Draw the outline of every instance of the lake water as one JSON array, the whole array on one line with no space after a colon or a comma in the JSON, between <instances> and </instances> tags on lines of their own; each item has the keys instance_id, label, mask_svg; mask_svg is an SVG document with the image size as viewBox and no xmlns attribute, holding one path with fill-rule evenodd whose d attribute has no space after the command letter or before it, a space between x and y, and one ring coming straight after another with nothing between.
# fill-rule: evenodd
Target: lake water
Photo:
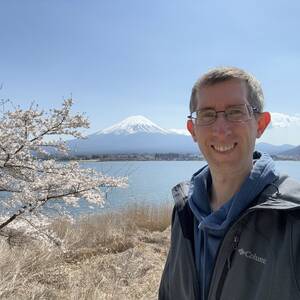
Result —
<instances>
[{"instance_id":1,"label":"lake water","mask_svg":"<svg viewBox=\"0 0 300 300\"><path fill-rule=\"evenodd\" d=\"M150 203L157 204L161 203L172 202L171 188L178 183L185 180L189 180L194 173L207 162L202 161L130 161L126 162L81 162L81 166L95 169L111 176L128 176L129 180L129 187L122 189L113 189L107 193L107 200L105 205L105 209L110 209L121 208L131 203ZM300 181L300 161L276 161L275 163L279 171L290 175ZM80 213L96 212L92 210L85 203L81 203Z\"/></svg>"}]
</instances>

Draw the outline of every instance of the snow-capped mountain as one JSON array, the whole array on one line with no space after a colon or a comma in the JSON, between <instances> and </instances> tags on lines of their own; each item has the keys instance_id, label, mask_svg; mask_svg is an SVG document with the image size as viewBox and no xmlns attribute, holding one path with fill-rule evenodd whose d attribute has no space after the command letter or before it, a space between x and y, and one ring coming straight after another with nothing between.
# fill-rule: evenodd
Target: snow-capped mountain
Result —
<instances>
[{"instance_id":1,"label":"snow-capped mountain","mask_svg":"<svg viewBox=\"0 0 300 300\"><path fill-rule=\"evenodd\" d=\"M131 116L116 124L90 135L86 139L80 140L73 140L68 142L69 147L72 155L93 155L102 154L153 153L199 153L198 147L193 141L191 137L187 135L186 130L165 129L157 125L145 117L140 115L138 116Z\"/></svg>"},{"instance_id":2,"label":"snow-capped mountain","mask_svg":"<svg viewBox=\"0 0 300 300\"><path fill-rule=\"evenodd\" d=\"M140 115L136 115L138 116L133 116L129 117L118 123L112 126L105 129L99 131L95 133L96 135L107 134L125 135L139 133L143 132L148 133L157 133L166 134L170 133L169 131L162 128L157 125L145 117Z\"/></svg>"}]
</instances>

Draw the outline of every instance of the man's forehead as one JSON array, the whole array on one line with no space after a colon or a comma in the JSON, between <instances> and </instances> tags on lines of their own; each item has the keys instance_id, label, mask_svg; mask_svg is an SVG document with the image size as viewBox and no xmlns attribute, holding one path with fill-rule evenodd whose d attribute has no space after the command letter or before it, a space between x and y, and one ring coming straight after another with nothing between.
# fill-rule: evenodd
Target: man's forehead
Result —
<instances>
[{"instance_id":1,"label":"man's forehead","mask_svg":"<svg viewBox=\"0 0 300 300\"><path fill-rule=\"evenodd\" d=\"M237 104L248 103L248 90L244 81L238 80L232 79L234 80L228 80L212 84L213 85L206 85L199 89L198 94L198 98L197 96L198 101L197 105L216 102L222 102L226 103L228 102L232 102L232 105Z\"/></svg>"},{"instance_id":2,"label":"man's forehead","mask_svg":"<svg viewBox=\"0 0 300 300\"><path fill-rule=\"evenodd\" d=\"M211 83L200 85L200 89L199 87L198 92L200 93L207 90L218 90L224 88L224 87L229 89L231 90L240 89L247 90L247 85L245 81L240 79L235 78L232 78L228 79Z\"/></svg>"}]
</instances>

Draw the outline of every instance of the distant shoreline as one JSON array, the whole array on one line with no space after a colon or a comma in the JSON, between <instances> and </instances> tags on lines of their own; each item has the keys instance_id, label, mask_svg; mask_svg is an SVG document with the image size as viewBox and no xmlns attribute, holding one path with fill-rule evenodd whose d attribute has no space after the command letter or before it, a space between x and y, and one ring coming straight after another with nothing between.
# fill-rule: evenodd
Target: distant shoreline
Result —
<instances>
[{"instance_id":1,"label":"distant shoreline","mask_svg":"<svg viewBox=\"0 0 300 300\"><path fill-rule=\"evenodd\" d=\"M272 156L273 160L278 161L300 161L300 158L292 158L278 157L273 157Z\"/></svg>"},{"instance_id":2,"label":"distant shoreline","mask_svg":"<svg viewBox=\"0 0 300 300\"><path fill-rule=\"evenodd\" d=\"M69 161L67 160L84 161L100 162L111 161L201 161L205 160L203 156L199 154L191 154L169 153L160 153L150 154L147 153L143 154L114 154L92 155L87 155L67 157L62 157L61 160Z\"/></svg>"},{"instance_id":3,"label":"distant shoreline","mask_svg":"<svg viewBox=\"0 0 300 300\"><path fill-rule=\"evenodd\" d=\"M200 154L191 154L169 153L163 153L149 154L113 154L87 155L77 156L63 157L59 158L55 157L57 159L64 161L77 161L81 162L85 161L92 162L127 161L205 161L205 158ZM300 157L296 156L295 157L291 156L271 155L272 159L276 161L300 161Z\"/></svg>"},{"instance_id":4,"label":"distant shoreline","mask_svg":"<svg viewBox=\"0 0 300 300\"><path fill-rule=\"evenodd\" d=\"M128 161L205 161L205 159L204 158L186 159L108 159L104 160L98 159L79 159L73 158L75 159L70 159L72 160L82 162L112 162L117 161L115 162ZM277 157L273 157L271 158L275 161L300 161L300 158L287 158Z\"/></svg>"}]
</instances>

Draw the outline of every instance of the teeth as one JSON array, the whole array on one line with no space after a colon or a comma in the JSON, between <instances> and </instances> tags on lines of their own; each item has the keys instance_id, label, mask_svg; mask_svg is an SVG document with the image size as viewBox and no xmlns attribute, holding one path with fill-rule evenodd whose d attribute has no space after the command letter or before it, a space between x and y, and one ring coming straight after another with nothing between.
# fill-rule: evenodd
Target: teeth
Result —
<instances>
[{"instance_id":1,"label":"teeth","mask_svg":"<svg viewBox=\"0 0 300 300\"><path fill-rule=\"evenodd\" d=\"M229 151L230 150L234 148L234 144L229 144L231 145L213 145L213 148L218 151L221 152Z\"/></svg>"}]
</instances>

